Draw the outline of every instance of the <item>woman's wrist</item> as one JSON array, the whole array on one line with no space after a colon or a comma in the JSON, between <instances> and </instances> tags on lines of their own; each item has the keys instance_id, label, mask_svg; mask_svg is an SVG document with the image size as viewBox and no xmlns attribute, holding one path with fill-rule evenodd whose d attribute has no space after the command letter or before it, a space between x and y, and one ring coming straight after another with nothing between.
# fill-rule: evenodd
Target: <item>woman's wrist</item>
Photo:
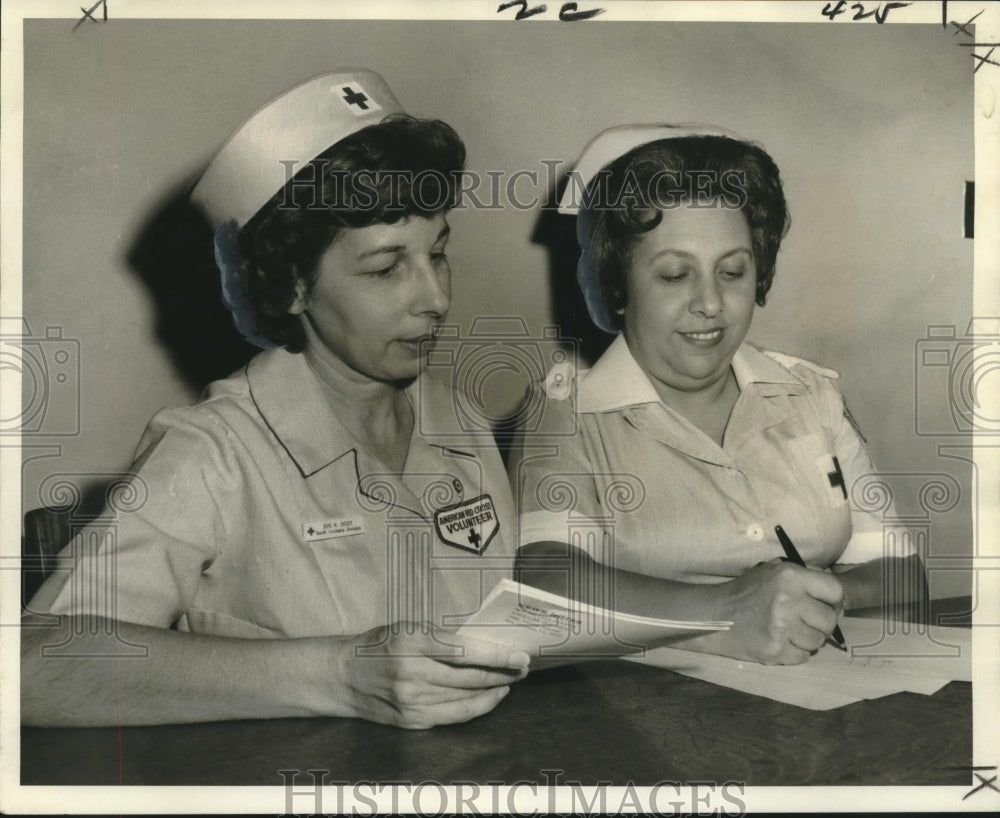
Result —
<instances>
[{"instance_id":1,"label":"woman's wrist","mask_svg":"<svg viewBox=\"0 0 1000 818\"><path fill-rule=\"evenodd\" d=\"M312 637L290 640L285 643L289 653L279 659L278 672L288 706L304 711L304 716L349 717L356 715L351 690L349 668L354 655L356 637L331 636L327 637Z\"/></svg>"},{"instance_id":2,"label":"woman's wrist","mask_svg":"<svg viewBox=\"0 0 1000 818\"><path fill-rule=\"evenodd\" d=\"M735 593L735 580L730 579L722 582L714 583L683 583L687 609L692 613L686 618L708 621L733 621L736 613Z\"/></svg>"}]
</instances>

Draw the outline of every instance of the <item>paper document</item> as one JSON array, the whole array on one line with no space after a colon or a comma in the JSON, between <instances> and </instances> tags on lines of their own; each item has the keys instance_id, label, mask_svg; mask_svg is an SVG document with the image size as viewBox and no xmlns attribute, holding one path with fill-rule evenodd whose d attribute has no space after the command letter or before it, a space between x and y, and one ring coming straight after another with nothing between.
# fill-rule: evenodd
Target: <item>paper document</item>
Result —
<instances>
[{"instance_id":1,"label":"paper document","mask_svg":"<svg viewBox=\"0 0 1000 818\"><path fill-rule=\"evenodd\" d=\"M771 666L668 647L659 647L634 660L746 692L814 710L827 710L864 699L872 699L905 691L930 695L951 681L971 681L971 630L962 628L930 627L901 622L843 617L840 623L849 647L847 653L825 645L804 664L791 666Z\"/></svg>"},{"instance_id":2,"label":"paper document","mask_svg":"<svg viewBox=\"0 0 1000 818\"><path fill-rule=\"evenodd\" d=\"M690 636L697 631L727 630L732 623L663 620L607 610L537 589L505 578L493 590L485 600L480 610L465 622L458 632L498 643L508 644L521 648L534 657L583 658L610 657L641 652L648 646L672 637Z\"/></svg>"}]
</instances>

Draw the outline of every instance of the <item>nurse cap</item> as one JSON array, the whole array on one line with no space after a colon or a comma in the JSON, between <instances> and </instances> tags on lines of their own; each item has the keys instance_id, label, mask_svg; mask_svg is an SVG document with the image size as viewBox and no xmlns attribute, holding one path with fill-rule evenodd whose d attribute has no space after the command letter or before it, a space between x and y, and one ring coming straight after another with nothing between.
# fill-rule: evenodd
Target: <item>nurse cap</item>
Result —
<instances>
[{"instance_id":1,"label":"nurse cap","mask_svg":"<svg viewBox=\"0 0 1000 818\"><path fill-rule=\"evenodd\" d=\"M192 191L190 199L203 209L214 228L232 219L242 228L289 180L285 162L294 161L296 171L340 140L395 113L403 111L383 78L369 69L345 69L315 77L287 91L257 110L233 134L213 158Z\"/></svg>"},{"instance_id":2,"label":"nurse cap","mask_svg":"<svg viewBox=\"0 0 1000 818\"><path fill-rule=\"evenodd\" d=\"M715 126L698 124L633 124L614 127L602 131L585 146L575 167L569 174L569 181L559 201L558 212L567 215L577 215L577 235L581 253L577 267L577 279L592 321L599 329L612 334L619 332L604 300L598 274L587 251L590 223L586 211L580 212L584 192L602 168L637 147L655 141L693 136L720 136L743 141L739 135Z\"/></svg>"},{"instance_id":3,"label":"nurse cap","mask_svg":"<svg viewBox=\"0 0 1000 818\"><path fill-rule=\"evenodd\" d=\"M258 332L247 292L247 266L239 247L238 232L289 181L285 163L292 162L293 173L344 138L403 110L382 77L369 69L346 69L316 77L292 88L257 110L228 140L211 161L190 194L191 201L203 210L213 228L215 257L221 275L222 297L240 334L250 343L266 350L276 345Z\"/></svg>"},{"instance_id":4,"label":"nurse cap","mask_svg":"<svg viewBox=\"0 0 1000 818\"><path fill-rule=\"evenodd\" d=\"M654 141L692 136L721 136L742 141L741 136L713 125L693 124L633 124L613 127L602 131L585 146L575 167L570 173L570 181L559 200L558 213L573 215L579 213L583 193L602 168L635 148Z\"/></svg>"}]
</instances>

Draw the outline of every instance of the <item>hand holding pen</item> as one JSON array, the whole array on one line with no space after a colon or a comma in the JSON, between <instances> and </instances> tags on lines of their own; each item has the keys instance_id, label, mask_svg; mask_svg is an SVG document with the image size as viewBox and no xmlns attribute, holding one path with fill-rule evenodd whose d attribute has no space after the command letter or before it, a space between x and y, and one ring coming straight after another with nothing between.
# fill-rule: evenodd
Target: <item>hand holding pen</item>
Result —
<instances>
[{"instance_id":1,"label":"hand holding pen","mask_svg":"<svg viewBox=\"0 0 1000 818\"><path fill-rule=\"evenodd\" d=\"M779 524L775 528L775 532L784 551L786 559L791 562L802 567L807 567L804 561L789 537ZM836 647L843 651L847 652L847 648L845 640L839 625L835 625L830 642Z\"/></svg>"}]
</instances>

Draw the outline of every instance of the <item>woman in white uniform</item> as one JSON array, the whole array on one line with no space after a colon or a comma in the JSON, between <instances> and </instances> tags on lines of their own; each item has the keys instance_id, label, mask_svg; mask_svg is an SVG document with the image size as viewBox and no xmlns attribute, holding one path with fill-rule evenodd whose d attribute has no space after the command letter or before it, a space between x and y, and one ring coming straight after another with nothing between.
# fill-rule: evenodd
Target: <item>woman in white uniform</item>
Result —
<instances>
[{"instance_id":1,"label":"woman in white uniform","mask_svg":"<svg viewBox=\"0 0 1000 818\"><path fill-rule=\"evenodd\" d=\"M771 663L801 663L833 634L840 610L880 604L889 585L903 589L896 602L925 595L922 568L909 543L884 542L880 518L857 507L849 492L856 479L875 470L837 388L837 373L803 360L757 348L744 341L756 306L765 304L788 219L778 169L763 150L719 129L644 125L615 128L598 135L584 150L560 210L576 214L581 251L578 275L594 323L618 336L591 370L575 372L565 363L548 374L542 426L520 436L508 468L521 508L522 579L556 591L635 612L685 619L733 620L732 631L687 640L678 646ZM807 567L787 561L776 530L780 525Z\"/></svg>"},{"instance_id":2,"label":"woman in white uniform","mask_svg":"<svg viewBox=\"0 0 1000 818\"><path fill-rule=\"evenodd\" d=\"M77 536L63 553L70 568L55 572L32 599L27 623L51 626L23 629L23 721L38 725L129 724L311 715L353 716L413 728L464 720L489 712L527 671L528 655L453 633L500 578L510 575L515 542L513 503L497 450L462 436L449 390L423 375L427 354L450 303L447 212L455 203L465 148L449 125L406 116L380 76L364 69L319 76L287 92L254 114L215 156L191 195L213 223L224 294L239 329L263 350L244 369L210 387L200 404L160 412L148 426L126 485L133 503ZM440 522L467 507L478 509L476 525L453 533ZM61 628L33 615L61 613Z\"/></svg>"}]
</instances>

